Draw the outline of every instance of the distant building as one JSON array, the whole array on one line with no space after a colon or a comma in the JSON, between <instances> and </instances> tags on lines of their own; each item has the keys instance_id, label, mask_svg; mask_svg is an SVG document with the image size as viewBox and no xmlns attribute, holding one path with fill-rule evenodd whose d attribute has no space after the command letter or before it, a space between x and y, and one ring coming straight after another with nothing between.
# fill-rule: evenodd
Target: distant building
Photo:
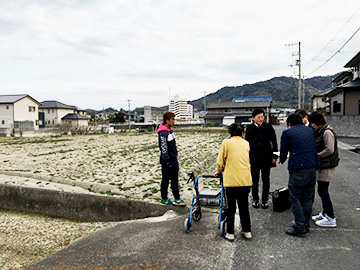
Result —
<instances>
[{"instance_id":1,"label":"distant building","mask_svg":"<svg viewBox=\"0 0 360 270\"><path fill-rule=\"evenodd\" d=\"M205 123L208 124L229 125L236 122L237 123L251 122L252 114L253 109L264 109L268 123L270 119L270 111L272 100L272 96L248 96L246 97L234 97L232 102L220 102L208 103L206 109L207 109L207 113L205 117Z\"/></svg>"},{"instance_id":2,"label":"distant building","mask_svg":"<svg viewBox=\"0 0 360 270\"><path fill-rule=\"evenodd\" d=\"M153 121L158 123L162 123L163 119L163 113L167 110L160 108L148 106L144 106L144 122L146 123L150 121Z\"/></svg>"},{"instance_id":3,"label":"distant building","mask_svg":"<svg viewBox=\"0 0 360 270\"><path fill-rule=\"evenodd\" d=\"M172 99L170 101L169 107L169 111L173 112L176 114L175 119L180 120L189 120L193 119L193 107L191 104L187 104L187 101L186 101L182 99L177 95Z\"/></svg>"},{"instance_id":4,"label":"distant building","mask_svg":"<svg viewBox=\"0 0 360 270\"><path fill-rule=\"evenodd\" d=\"M346 68L350 68L350 70L343 72L332 81L337 85L325 95L330 98L330 109L329 114L334 116L349 115L360 115L360 56L360 52L352 58L344 67Z\"/></svg>"},{"instance_id":5,"label":"distant building","mask_svg":"<svg viewBox=\"0 0 360 270\"><path fill-rule=\"evenodd\" d=\"M40 103L27 94L21 94L17 95L0 95L0 136L10 136L14 135L18 131L31 131L38 130L41 123L39 120L39 112L38 108Z\"/></svg>"}]
</instances>

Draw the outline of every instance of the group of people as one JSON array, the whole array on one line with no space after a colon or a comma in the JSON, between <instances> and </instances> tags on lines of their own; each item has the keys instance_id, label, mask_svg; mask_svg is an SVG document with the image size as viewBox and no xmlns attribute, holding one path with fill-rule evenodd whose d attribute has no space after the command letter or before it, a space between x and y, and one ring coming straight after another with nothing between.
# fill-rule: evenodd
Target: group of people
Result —
<instances>
[{"instance_id":1,"label":"group of people","mask_svg":"<svg viewBox=\"0 0 360 270\"><path fill-rule=\"evenodd\" d=\"M223 184L225 188L228 203L227 220L227 232L224 237L230 241L234 241L234 223L237 203L239 211L242 230L242 236L246 239L252 239L248 197L251 190L252 196L252 207L265 209L269 207L268 201L270 192L270 171L272 167L276 167L276 162L279 157L282 165L288 158L289 181L288 179L289 200L295 221L293 227L285 232L289 235L298 236L310 232L310 219L314 220L316 225L323 227L336 227L336 220L329 192L329 185L339 161L336 136L332 128L327 124L323 115L313 112L309 117L304 110L299 110L287 117L287 128L282 134L280 146L280 156L278 156L278 146L275 130L265 119L265 112L261 109L255 109L252 113L252 124L248 126L244 138L242 128L237 122L228 126L229 138L224 140L220 147L217 159L217 167L213 174L223 173ZM178 164L175 137L171 129L174 125L175 119L175 114L171 112L164 112L163 117L163 122L159 127L157 131L159 139L160 159L162 170L161 193L162 198L161 203L168 205L187 205L180 197L178 183ZM322 202L322 211L318 214L311 217L316 179L318 184L318 193ZM168 198L168 188L170 180L174 201ZM260 174L262 182L262 193L260 202L259 191Z\"/></svg>"}]
</instances>

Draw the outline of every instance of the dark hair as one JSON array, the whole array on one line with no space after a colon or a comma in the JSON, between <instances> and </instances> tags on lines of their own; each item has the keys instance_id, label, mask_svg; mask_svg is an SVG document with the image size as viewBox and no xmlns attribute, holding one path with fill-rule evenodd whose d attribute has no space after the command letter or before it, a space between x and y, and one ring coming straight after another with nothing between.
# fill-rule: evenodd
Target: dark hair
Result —
<instances>
[{"instance_id":1,"label":"dark hair","mask_svg":"<svg viewBox=\"0 0 360 270\"><path fill-rule=\"evenodd\" d=\"M310 115L309 120L312 124L313 123L318 126L321 125L325 125L326 123L325 119L323 115L317 112L314 112Z\"/></svg>"},{"instance_id":2,"label":"dark hair","mask_svg":"<svg viewBox=\"0 0 360 270\"><path fill-rule=\"evenodd\" d=\"M243 131L241 127L238 123L235 123L231 124L228 128L228 130L232 137L235 136L241 136L243 135Z\"/></svg>"},{"instance_id":3,"label":"dark hair","mask_svg":"<svg viewBox=\"0 0 360 270\"><path fill-rule=\"evenodd\" d=\"M289 115L286 122L287 122L287 125L294 126L298 124L303 125L302 117L299 114L293 113Z\"/></svg>"},{"instance_id":4,"label":"dark hair","mask_svg":"<svg viewBox=\"0 0 360 270\"><path fill-rule=\"evenodd\" d=\"M259 114L264 114L265 116L265 113L263 109L254 109L254 111L252 113L252 117L254 117Z\"/></svg>"},{"instance_id":5,"label":"dark hair","mask_svg":"<svg viewBox=\"0 0 360 270\"><path fill-rule=\"evenodd\" d=\"M163 122L164 126L166 124L166 120L170 120L171 118L175 117L175 113L167 111L163 113Z\"/></svg>"},{"instance_id":6,"label":"dark hair","mask_svg":"<svg viewBox=\"0 0 360 270\"><path fill-rule=\"evenodd\" d=\"M307 117L307 115L306 111L301 109L297 109L295 112L295 114L298 114L302 116L303 119L306 115Z\"/></svg>"}]
</instances>

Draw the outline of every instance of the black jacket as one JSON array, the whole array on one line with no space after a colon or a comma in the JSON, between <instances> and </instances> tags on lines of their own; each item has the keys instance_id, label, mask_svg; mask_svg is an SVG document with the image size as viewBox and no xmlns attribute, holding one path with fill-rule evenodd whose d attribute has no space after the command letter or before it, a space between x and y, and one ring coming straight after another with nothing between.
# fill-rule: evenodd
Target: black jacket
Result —
<instances>
[{"instance_id":1,"label":"black jacket","mask_svg":"<svg viewBox=\"0 0 360 270\"><path fill-rule=\"evenodd\" d=\"M277 156L272 153L278 151L278 147L276 135L274 128L269 123L265 122L259 127L253 123L246 128L245 139L249 142L250 146L250 162L252 166L267 166L272 167L272 158L277 158Z\"/></svg>"},{"instance_id":2,"label":"black jacket","mask_svg":"<svg viewBox=\"0 0 360 270\"><path fill-rule=\"evenodd\" d=\"M174 133L171 129L167 129L164 125L160 125L159 129L157 131L158 135L159 147L161 153L160 154L160 163L163 164L169 164L171 165L177 163L177 151Z\"/></svg>"}]
</instances>

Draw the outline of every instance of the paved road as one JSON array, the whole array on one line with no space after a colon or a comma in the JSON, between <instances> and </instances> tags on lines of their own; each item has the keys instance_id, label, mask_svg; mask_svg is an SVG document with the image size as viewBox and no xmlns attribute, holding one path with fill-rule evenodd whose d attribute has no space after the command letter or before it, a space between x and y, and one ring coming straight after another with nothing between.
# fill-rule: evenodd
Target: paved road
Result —
<instances>
[{"instance_id":1,"label":"paved road","mask_svg":"<svg viewBox=\"0 0 360 270\"><path fill-rule=\"evenodd\" d=\"M251 209L252 229L254 238L249 242L240 237L239 225L236 226L236 240L232 243L228 242L221 237L217 228L217 213L209 211L203 213L203 218L192 226L190 233L186 234L183 229L183 224L186 216L177 216L166 220L150 219L115 223L110 227L94 233L64 249L27 268L28 269L316 269L322 270L329 269L360 269L360 155L346 150L340 150L341 163L337 169L333 180L330 186L330 191L338 224L338 228L326 229L317 227L312 222L310 232L303 237L290 237L283 232L292 225L292 215L290 210L280 213L273 212L270 205L269 209ZM288 175L286 165L279 165L271 171L272 190L286 186ZM315 213L321 210L321 202L317 195L313 207ZM284 127L276 127L277 134L281 133ZM236 223L240 224L237 216Z\"/></svg>"}]
</instances>

